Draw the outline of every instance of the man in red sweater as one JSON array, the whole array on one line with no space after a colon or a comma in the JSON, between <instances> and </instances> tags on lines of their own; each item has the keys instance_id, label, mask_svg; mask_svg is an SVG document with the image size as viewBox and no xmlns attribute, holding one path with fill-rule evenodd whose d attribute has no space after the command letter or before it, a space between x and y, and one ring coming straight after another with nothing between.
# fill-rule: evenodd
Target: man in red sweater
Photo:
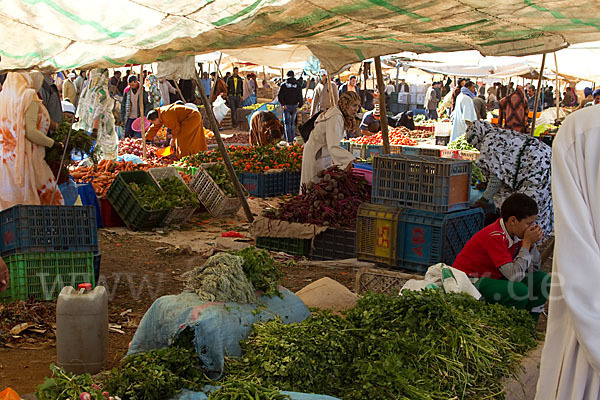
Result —
<instances>
[{"instance_id":1,"label":"man in red sweater","mask_svg":"<svg viewBox=\"0 0 600 400\"><path fill-rule=\"evenodd\" d=\"M470 239L456 258L453 267L466 273L488 303L499 303L505 306L528 310L537 321L550 292L550 276L539 269L541 265L541 257L536 245L543 237L542 230L536 223L538 208L536 202L526 194L516 193L506 199L501 207L502 218L481 230Z\"/></svg>"}]
</instances>

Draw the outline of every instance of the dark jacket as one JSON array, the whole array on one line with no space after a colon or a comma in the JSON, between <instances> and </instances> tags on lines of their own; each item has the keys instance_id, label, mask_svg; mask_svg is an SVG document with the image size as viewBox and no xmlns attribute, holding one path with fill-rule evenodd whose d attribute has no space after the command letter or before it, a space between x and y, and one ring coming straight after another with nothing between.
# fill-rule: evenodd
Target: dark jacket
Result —
<instances>
[{"instance_id":1,"label":"dark jacket","mask_svg":"<svg viewBox=\"0 0 600 400\"><path fill-rule=\"evenodd\" d=\"M243 95L243 79L241 76L237 76L238 81L237 84L237 89L235 86L234 80L235 78L232 74L227 80L228 92L228 96L238 96L242 97Z\"/></svg>"},{"instance_id":2,"label":"dark jacket","mask_svg":"<svg viewBox=\"0 0 600 400\"><path fill-rule=\"evenodd\" d=\"M283 105L298 105L300 108L303 104L303 99L301 85L295 78L291 77L281 84L280 89L279 88L278 99L279 103Z\"/></svg>"},{"instance_id":3,"label":"dark jacket","mask_svg":"<svg viewBox=\"0 0 600 400\"><path fill-rule=\"evenodd\" d=\"M121 105L121 120L124 124L126 122L130 111L131 111L131 95L135 93L131 89L126 93L125 93L123 97L123 101ZM144 115L145 115L154 108L153 102L147 92L143 90L142 94L144 106ZM136 92L135 95L139 95L139 92Z\"/></svg>"},{"instance_id":4,"label":"dark jacket","mask_svg":"<svg viewBox=\"0 0 600 400\"><path fill-rule=\"evenodd\" d=\"M348 82L347 82L340 86L339 93L340 98L342 94L348 91ZM357 93L362 98L359 84L357 82L356 87Z\"/></svg>"}]
</instances>

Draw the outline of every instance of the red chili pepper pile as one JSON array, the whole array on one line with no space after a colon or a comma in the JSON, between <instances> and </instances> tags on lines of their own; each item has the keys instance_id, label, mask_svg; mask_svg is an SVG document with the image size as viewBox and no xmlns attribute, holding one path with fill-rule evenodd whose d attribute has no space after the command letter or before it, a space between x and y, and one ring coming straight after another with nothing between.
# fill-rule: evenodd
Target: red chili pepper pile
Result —
<instances>
[{"instance_id":1,"label":"red chili pepper pile","mask_svg":"<svg viewBox=\"0 0 600 400\"><path fill-rule=\"evenodd\" d=\"M322 182L315 184L303 185L301 194L282 204L278 210L266 211L266 216L273 219L278 219L290 222L309 223L324 226L330 226L355 230L356 226L356 218L360 204L370 201L371 191L371 186L363 177L355 175L350 171L344 171L336 167L332 167L318 174Z\"/></svg>"}]
</instances>

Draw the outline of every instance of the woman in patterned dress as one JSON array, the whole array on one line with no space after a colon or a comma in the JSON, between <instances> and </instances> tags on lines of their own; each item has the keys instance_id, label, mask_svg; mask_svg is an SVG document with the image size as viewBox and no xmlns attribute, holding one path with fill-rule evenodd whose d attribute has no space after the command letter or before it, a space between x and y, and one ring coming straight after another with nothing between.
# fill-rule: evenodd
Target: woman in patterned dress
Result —
<instances>
[{"instance_id":1,"label":"woman in patterned dress","mask_svg":"<svg viewBox=\"0 0 600 400\"><path fill-rule=\"evenodd\" d=\"M48 112L37 94L43 82L43 77L41 73L36 71L29 73L13 72L9 73L0 93L0 211L18 204L39 205L60 205L65 203L56 183L55 178L44 159L46 147L63 148L62 143L56 142L46 136L50 125L50 118Z\"/></svg>"}]
</instances>

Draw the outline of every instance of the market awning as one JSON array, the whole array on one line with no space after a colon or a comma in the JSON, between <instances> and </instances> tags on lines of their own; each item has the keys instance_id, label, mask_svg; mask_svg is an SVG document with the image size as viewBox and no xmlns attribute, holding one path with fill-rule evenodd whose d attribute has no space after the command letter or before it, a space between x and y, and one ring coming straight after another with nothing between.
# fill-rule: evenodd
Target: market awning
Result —
<instances>
[{"instance_id":1,"label":"market awning","mask_svg":"<svg viewBox=\"0 0 600 400\"><path fill-rule=\"evenodd\" d=\"M179 55L190 55L225 49L248 49L281 44L304 45L331 71L337 71L345 65L378 55L384 55L406 50L421 53L475 49L486 55L524 55L552 51L567 47L571 43L581 43L600 39L600 23L597 18L597 0L506 0L499 3L486 0L343 0L322 0L318 2L306 0L217 0L202 2L183 0L147 0L143 3L131 0L81 1L57 0L32 1L18 0L3 0L0 7L1 69L38 68L58 70L79 67L88 68L94 66L113 67L129 63L147 63L169 59Z\"/></svg>"}]
</instances>

